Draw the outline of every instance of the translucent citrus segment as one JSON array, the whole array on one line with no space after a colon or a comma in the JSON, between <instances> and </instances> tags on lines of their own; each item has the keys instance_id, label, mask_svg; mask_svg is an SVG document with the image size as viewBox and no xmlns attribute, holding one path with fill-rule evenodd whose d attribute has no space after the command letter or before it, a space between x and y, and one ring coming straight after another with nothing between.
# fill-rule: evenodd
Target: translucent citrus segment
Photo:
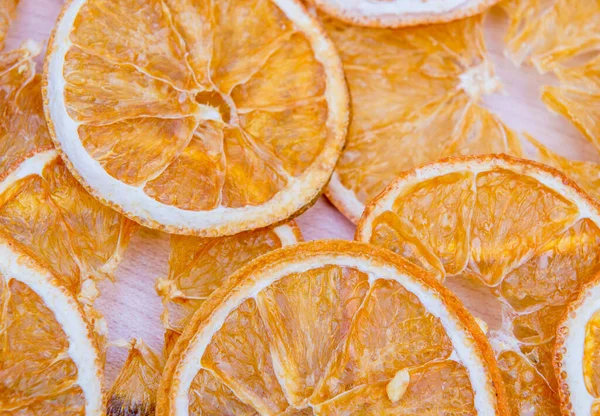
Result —
<instances>
[{"instance_id":1,"label":"translucent citrus segment","mask_svg":"<svg viewBox=\"0 0 600 416\"><path fill-rule=\"evenodd\" d=\"M476 412L468 373L462 365L454 361L444 360L411 369L409 386L400 399L396 401L390 400L386 388L390 381L383 381L357 387L346 394L338 396L317 406L317 414L324 415L353 414L364 412L371 414L386 414L403 415L426 414L472 414Z\"/></svg>"},{"instance_id":2,"label":"translucent citrus segment","mask_svg":"<svg viewBox=\"0 0 600 416\"><path fill-rule=\"evenodd\" d=\"M92 281L111 276L137 227L134 223L97 201L84 190L69 172L55 150L39 150L5 174L4 178L0 183L0 223L4 230L26 247L35 259L57 273L63 284L74 294L90 302L97 295Z\"/></svg>"},{"instance_id":3,"label":"translucent citrus segment","mask_svg":"<svg viewBox=\"0 0 600 416\"><path fill-rule=\"evenodd\" d=\"M27 256L20 245L3 234L0 238L0 301L1 305L0 324L0 413L36 415L53 414L81 414L102 415L101 370L100 359L96 340L84 317L81 308L73 296L61 285L57 276L38 265L34 260Z\"/></svg>"},{"instance_id":4,"label":"translucent citrus segment","mask_svg":"<svg viewBox=\"0 0 600 416\"><path fill-rule=\"evenodd\" d=\"M586 284L579 293L576 299L570 303L559 324L557 332L557 339L554 354L554 366L558 379L561 404L563 411L578 414L586 414L597 415L600 408L600 306L599 300L600 288L600 281L597 274L596 277Z\"/></svg>"},{"instance_id":5,"label":"translucent citrus segment","mask_svg":"<svg viewBox=\"0 0 600 416\"><path fill-rule=\"evenodd\" d=\"M389 27L393 28L434 23L446 22L471 16L482 12L487 8L498 2L500 0L432 0L426 2L418 0L386 0L382 1L356 0L309 0L325 12L348 23L362 26L377 27Z\"/></svg>"},{"instance_id":6,"label":"translucent citrus segment","mask_svg":"<svg viewBox=\"0 0 600 416\"><path fill-rule=\"evenodd\" d=\"M9 52L0 53L0 109L2 113L2 119L0 123L0 172L3 172L38 146L49 146L52 142L44 118L41 88L41 76L36 75L34 58L40 53L40 46L32 42L25 42L20 48Z\"/></svg>"},{"instance_id":7,"label":"translucent citrus segment","mask_svg":"<svg viewBox=\"0 0 600 416\"><path fill-rule=\"evenodd\" d=\"M600 201L600 165L594 162L582 161L576 161L565 158L555 153L529 135L525 135L525 139L529 141L529 143L533 144L537 152L536 160L560 170L572 179L590 195Z\"/></svg>"},{"instance_id":8,"label":"translucent citrus segment","mask_svg":"<svg viewBox=\"0 0 600 416\"><path fill-rule=\"evenodd\" d=\"M156 391L164 363L158 355L141 340L132 340L129 346L128 356L107 396L107 416L114 416L134 414L141 416L150 416L155 414L156 400Z\"/></svg>"},{"instance_id":9,"label":"translucent citrus segment","mask_svg":"<svg viewBox=\"0 0 600 416\"><path fill-rule=\"evenodd\" d=\"M302 234L294 221L278 226L246 232L231 236L215 238L200 238L202 237L171 235L170 240L169 276L157 280L156 289L165 306L163 321L167 329L178 335L189 318L205 301L214 291L221 287L229 276L244 265L259 256L275 249L302 241Z\"/></svg>"},{"instance_id":10,"label":"translucent citrus segment","mask_svg":"<svg viewBox=\"0 0 600 416\"><path fill-rule=\"evenodd\" d=\"M100 203L88 194L69 172L52 146L52 142L44 119L40 76L35 74L34 58L39 52L39 46L26 41L20 49L0 54L0 109L3 115L0 124L1 151L0 166L0 223L4 230L26 247L32 257L55 272L70 291L82 300L91 301L97 294L91 279L97 280L111 275L136 228L135 224Z\"/></svg>"},{"instance_id":11,"label":"translucent citrus segment","mask_svg":"<svg viewBox=\"0 0 600 416\"><path fill-rule=\"evenodd\" d=\"M299 3L291 0L221 0L202 4L191 0L146 1L130 0L116 4L107 0L77 0L66 4L53 36L46 64L46 106L52 133L71 170L92 194L144 225L174 233L216 237L268 226L286 219L314 200L330 177L343 145L348 121L348 99L341 64L333 45Z\"/></svg>"},{"instance_id":12,"label":"translucent citrus segment","mask_svg":"<svg viewBox=\"0 0 600 416\"><path fill-rule=\"evenodd\" d=\"M489 336L496 352L508 391L512 414L559 414L557 383L552 366L552 354L558 322L582 286L600 271L600 209L594 201L559 172L539 164L506 156L474 156L433 163L417 168L400 175L367 208L357 228L356 239L385 247L400 254L418 241L422 243L421 255L406 257L421 267L435 269L460 296L470 308L491 324ZM391 233L381 229L380 223L389 219L412 229L412 234Z\"/></svg>"},{"instance_id":13,"label":"translucent citrus segment","mask_svg":"<svg viewBox=\"0 0 600 416\"><path fill-rule=\"evenodd\" d=\"M332 361L334 352L343 339L348 336L352 320L361 305L369 287L368 276L353 269L328 266L288 276L284 279L274 283L259 295L259 304L270 334L274 335L271 345L273 359L276 366L285 377L283 386L292 405L302 408L315 391L317 384L323 377L328 364ZM328 340L319 344L315 345L315 340Z\"/></svg>"},{"instance_id":14,"label":"translucent citrus segment","mask_svg":"<svg viewBox=\"0 0 600 416\"><path fill-rule=\"evenodd\" d=\"M398 173L423 163L454 155L493 153L508 153L520 156L522 152L518 137L493 114L479 105L482 95L492 92L500 86L487 55L484 43L482 17L474 17L450 23L403 29L372 29L348 25L330 18L322 17L323 24L340 51L352 99L352 117L346 145L326 194L349 219L357 222L366 204L381 191Z\"/></svg>"},{"instance_id":15,"label":"translucent citrus segment","mask_svg":"<svg viewBox=\"0 0 600 416\"><path fill-rule=\"evenodd\" d=\"M595 312L591 319L587 322L583 356L584 365L583 366L584 378L586 383L586 387L589 393L596 398L600 398L600 350L599 346L600 340L600 312Z\"/></svg>"},{"instance_id":16,"label":"translucent citrus segment","mask_svg":"<svg viewBox=\"0 0 600 416\"><path fill-rule=\"evenodd\" d=\"M19 0L0 0L0 51L3 49L5 40L9 29L13 19Z\"/></svg>"},{"instance_id":17,"label":"translucent citrus segment","mask_svg":"<svg viewBox=\"0 0 600 416\"><path fill-rule=\"evenodd\" d=\"M507 55L518 64L529 61L542 73L552 71L560 81L559 86L545 86L542 90L542 99L550 108L566 117L600 150L600 109L597 98L600 93L600 84L597 79L600 72L600 40L597 35L597 29L600 24L600 2L584 0L558 0L540 1L510 0L502 3L510 19L510 27L506 37L507 45Z\"/></svg>"},{"instance_id":18,"label":"translucent citrus segment","mask_svg":"<svg viewBox=\"0 0 600 416\"><path fill-rule=\"evenodd\" d=\"M191 319L170 354L159 388L157 414L194 414L218 408L220 414L242 414L329 415L354 413L359 409L375 414L388 412L407 414L445 409L451 412L508 414L501 378L490 347L474 320L457 300L428 274L393 254L370 245L340 241L320 241L290 246L265 254L237 271L205 302Z\"/></svg>"},{"instance_id":19,"label":"translucent citrus segment","mask_svg":"<svg viewBox=\"0 0 600 416\"><path fill-rule=\"evenodd\" d=\"M505 38L507 55L518 65L524 62L532 62L540 72L547 72L565 64L577 55L591 51L600 46L595 30L600 22L600 6L597 1L577 0L508 0L499 4L505 10L509 18L510 25Z\"/></svg>"}]
</instances>

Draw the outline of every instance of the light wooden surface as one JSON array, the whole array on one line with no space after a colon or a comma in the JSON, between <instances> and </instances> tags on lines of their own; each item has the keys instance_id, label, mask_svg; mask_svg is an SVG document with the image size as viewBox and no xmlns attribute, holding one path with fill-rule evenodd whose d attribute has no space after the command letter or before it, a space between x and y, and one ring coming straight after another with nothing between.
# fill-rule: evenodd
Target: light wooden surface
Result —
<instances>
[{"instance_id":1,"label":"light wooden surface","mask_svg":"<svg viewBox=\"0 0 600 416\"><path fill-rule=\"evenodd\" d=\"M117 273L115 282L103 282L98 307L106 316L110 340L140 338L159 351L162 347L162 328L159 318L162 308L160 301L154 290L155 278L166 275L168 254L168 235L143 229L133 240ZM542 77L531 68L517 68L502 55L502 42L504 23L503 16L498 12L492 12L486 23L488 46L498 74L504 85L504 92L487 96L484 102L491 109L500 115L508 125L518 131L528 132L555 151L564 156L581 160L599 161L598 153L570 123L559 116L549 112L539 98L539 89L542 85L556 83L552 76ZM21 0L17 13L17 18L12 27L7 40L6 50L16 47L25 39L32 39L45 44L62 5L63 0ZM306 239L339 238L352 239L354 226L339 214L325 198L321 198L316 205L299 218L298 222ZM113 379L125 356L125 351L118 348L110 348L108 358L107 379ZM37 65L40 72L42 58Z\"/></svg>"}]
</instances>

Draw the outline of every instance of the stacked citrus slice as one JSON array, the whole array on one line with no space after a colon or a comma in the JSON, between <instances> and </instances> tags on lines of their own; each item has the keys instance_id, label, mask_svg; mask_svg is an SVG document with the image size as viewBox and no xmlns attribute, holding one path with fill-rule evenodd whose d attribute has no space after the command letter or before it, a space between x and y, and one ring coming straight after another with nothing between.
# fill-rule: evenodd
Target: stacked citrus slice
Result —
<instances>
[{"instance_id":1,"label":"stacked citrus slice","mask_svg":"<svg viewBox=\"0 0 600 416\"><path fill-rule=\"evenodd\" d=\"M390 184L388 188L369 205L357 228L356 239L388 248L446 279L446 284L458 292L471 310L488 320L492 330L490 335L507 388L513 414L559 414L557 386L552 365L552 356L557 322L582 285L591 279L600 268L600 207L558 171L532 162L501 156L479 156L441 161L406 172Z\"/></svg>"},{"instance_id":2,"label":"stacked citrus slice","mask_svg":"<svg viewBox=\"0 0 600 416\"><path fill-rule=\"evenodd\" d=\"M158 279L156 288L165 305L164 323L167 329L166 340L169 347L180 333L188 319L204 302L210 294L222 285L228 276L253 259L275 249L302 241L300 230L293 221L279 226L249 231L231 236L212 238L171 235L171 250L169 262L169 276L163 279ZM169 318L172 313L175 319Z\"/></svg>"},{"instance_id":3,"label":"stacked citrus slice","mask_svg":"<svg viewBox=\"0 0 600 416\"><path fill-rule=\"evenodd\" d=\"M0 107L3 111L0 123L1 148L0 169L0 223L3 230L21 243L37 261L56 272L68 289L82 300L91 301L97 295L93 281L110 275L114 270L135 229L135 224L92 198L71 175L53 148L44 119L39 75L35 74L34 56L40 51L31 43L27 43L20 49L0 55Z\"/></svg>"},{"instance_id":4,"label":"stacked citrus slice","mask_svg":"<svg viewBox=\"0 0 600 416\"><path fill-rule=\"evenodd\" d=\"M283 225L245 232L231 236L207 238L192 236L170 235L169 277L157 279L156 289L165 306L163 321L165 328L164 356L168 357L183 328L193 314L208 298L213 291L222 286L229 275L256 257L280 247L297 243L303 238L296 224L292 221ZM114 414L128 414L132 412L143 415L152 415L155 409L158 380L163 369L163 362L154 352L141 341L133 340L129 346L129 354L108 396L108 410Z\"/></svg>"},{"instance_id":5,"label":"stacked citrus slice","mask_svg":"<svg viewBox=\"0 0 600 416\"><path fill-rule=\"evenodd\" d=\"M596 147L600 149L600 110L597 97L600 93L599 75L600 71L600 39L597 34L600 23L600 3L595 0L560 0L540 1L510 0L502 4L511 19L511 23L507 36L507 54L515 63L530 62L542 73L550 71L556 75L560 82L560 86L545 86L542 91L542 98L548 106L571 120L577 127Z\"/></svg>"},{"instance_id":6,"label":"stacked citrus slice","mask_svg":"<svg viewBox=\"0 0 600 416\"><path fill-rule=\"evenodd\" d=\"M198 310L177 342L167 362L158 393L157 415L210 414L350 414L367 409L376 414L408 414L438 412L469 414L507 414L505 398L498 369L486 340L473 319L454 296L424 272L393 254L370 245L339 241L319 241L287 247L265 254L236 272Z\"/></svg>"},{"instance_id":7,"label":"stacked citrus slice","mask_svg":"<svg viewBox=\"0 0 600 416\"><path fill-rule=\"evenodd\" d=\"M597 277L583 288L576 300L572 302L559 325L555 353L555 361L556 371L559 378L560 395L564 414L575 415L597 415L600 410L600 347L600 279Z\"/></svg>"},{"instance_id":8,"label":"stacked citrus slice","mask_svg":"<svg viewBox=\"0 0 600 416\"><path fill-rule=\"evenodd\" d=\"M499 1L493 0L392 0L312 0L320 9L337 18L346 22L363 26L378 27L389 27L393 28L431 23L447 22L478 14Z\"/></svg>"},{"instance_id":9,"label":"stacked citrus slice","mask_svg":"<svg viewBox=\"0 0 600 416\"><path fill-rule=\"evenodd\" d=\"M148 1L141 5L137 1L75 0L66 3L50 41L45 73L45 102L51 133L72 172L93 195L141 224L171 232L207 236L227 235L280 222L304 209L318 196L331 175L344 143L348 117L348 98L341 64L332 43L322 34L322 30L296 0L249 0L194 2L190 0Z\"/></svg>"},{"instance_id":10,"label":"stacked citrus slice","mask_svg":"<svg viewBox=\"0 0 600 416\"><path fill-rule=\"evenodd\" d=\"M42 267L26 254L26 249L2 232L0 236L0 357L0 414L42 415L71 414L102 415L102 404L101 380L102 374L101 356L97 348L97 341L84 317L81 307L71 293L65 289L59 276Z\"/></svg>"},{"instance_id":11,"label":"stacked citrus slice","mask_svg":"<svg viewBox=\"0 0 600 416\"><path fill-rule=\"evenodd\" d=\"M403 29L373 29L351 26L327 17L322 18L323 24L338 48L342 59L352 99L352 119L349 129L346 146L327 190L327 195L338 209L354 222L358 221L367 202L374 197L399 173L414 166L446 156L458 154L506 153L521 155L520 140L496 116L477 104L482 95L499 87L484 46L482 18L478 16L451 23Z\"/></svg>"}]
</instances>

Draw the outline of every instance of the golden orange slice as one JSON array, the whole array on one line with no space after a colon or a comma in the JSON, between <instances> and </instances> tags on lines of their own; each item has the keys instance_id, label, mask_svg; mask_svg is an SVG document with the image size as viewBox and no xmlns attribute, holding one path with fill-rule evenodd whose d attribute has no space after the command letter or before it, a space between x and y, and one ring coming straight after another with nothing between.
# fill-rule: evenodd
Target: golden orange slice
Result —
<instances>
[{"instance_id":1,"label":"golden orange slice","mask_svg":"<svg viewBox=\"0 0 600 416\"><path fill-rule=\"evenodd\" d=\"M321 10L339 19L348 23L362 26L394 28L435 23L447 22L475 15L482 12L501 0L373 0L308 0L315 3Z\"/></svg>"},{"instance_id":2,"label":"golden orange slice","mask_svg":"<svg viewBox=\"0 0 600 416\"><path fill-rule=\"evenodd\" d=\"M112 275L136 227L134 223L103 205L88 194L69 172L53 147L43 115L40 76L35 74L34 57L40 50L33 42L26 42L21 49L0 54L0 94L0 195L0 224L3 230L26 247L31 256L57 274L69 290L87 304L97 295L93 281Z\"/></svg>"},{"instance_id":3,"label":"golden orange slice","mask_svg":"<svg viewBox=\"0 0 600 416\"><path fill-rule=\"evenodd\" d=\"M352 99L352 117L346 145L326 193L336 207L354 222L358 221L367 203L380 192L399 173L414 166L446 156L489 153L508 153L521 156L521 146L516 134L509 129L493 114L478 104L482 95L495 90L499 84L485 50L482 20L479 16L450 23L404 29L372 29L353 26L323 16L323 24L340 51Z\"/></svg>"},{"instance_id":4,"label":"golden orange slice","mask_svg":"<svg viewBox=\"0 0 600 416\"><path fill-rule=\"evenodd\" d=\"M490 325L489 336L504 378L513 414L560 415L556 380L552 365L552 354L557 323L568 304L577 294L582 285L600 271L600 205L559 172L538 163L499 155L454 158L416 168L399 176L367 208L357 228L356 239L385 247L400 254L422 267L433 271L464 300L467 307Z\"/></svg>"},{"instance_id":5,"label":"golden orange slice","mask_svg":"<svg viewBox=\"0 0 600 416\"><path fill-rule=\"evenodd\" d=\"M553 152L541 143L529 135L525 135L525 139L529 141L536 148L537 154L535 160L560 170L573 180L591 196L600 201L600 164L587 161L576 161L561 156Z\"/></svg>"},{"instance_id":6,"label":"golden orange slice","mask_svg":"<svg viewBox=\"0 0 600 416\"><path fill-rule=\"evenodd\" d=\"M0 0L0 51L3 49L6 36L13 19L19 0Z\"/></svg>"},{"instance_id":7,"label":"golden orange slice","mask_svg":"<svg viewBox=\"0 0 600 416\"><path fill-rule=\"evenodd\" d=\"M237 271L201 306L183 332L168 359L158 391L157 415L217 414L353 414L371 409L374 414L420 414L445 412L449 414L508 414L501 378L489 345L474 320L455 297L427 274L392 253L369 245L344 241L317 241L287 247L265 254Z\"/></svg>"},{"instance_id":8,"label":"golden orange slice","mask_svg":"<svg viewBox=\"0 0 600 416\"><path fill-rule=\"evenodd\" d=\"M141 340L132 340L129 347L129 352L126 360L107 396L107 416L127 415L150 416L155 414L156 392L164 363L160 357Z\"/></svg>"},{"instance_id":9,"label":"golden orange slice","mask_svg":"<svg viewBox=\"0 0 600 416\"><path fill-rule=\"evenodd\" d=\"M200 3L189 0L147 1L72 0L66 3L49 43L44 80L45 106L52 136L70 169L91 194L143 225L174 233L215 237L267 226L287 219L314 201L330 178L345 140L348 117L348 98L341 65L336 50L317 23L296 0L220 0Z\"/></svg>"},{"instance_id":10,"label":"golden orange slice","mask_svg":"<svg viewBox=\"0 0 600 416\"><path fill-rule=\"evenodd\" d=\"M542 99L552 109L569 119L596 147L600 149L600 106L597 101L600 94L600 39L597 34L600 23L600 3L595 0L553 0L545 1L511 0L501 3L510 18L510 26L506 37L507 45L507 55L516 63L530 62L541 72L553 72L560 81L558 86L545 86L542 91Z\"/></svg>"},{"instance_id":11,"label":"golden orange slice","mask_svg":"<svg viewBox=\"0 0 600 416\"><path fill-rule=\"evenodd\" d=\"M301 231L293 221L282 225L245 232L231 236L208 238L174 235L170 237L171 249L169 263L169 276L157 280L156 288L165 306L163 321L167 329L166 341L172 342L180 333L191 315L200 307L213 291L223 285L227 277L247 263L259 256L275 249L302 241Z\"/></svg>"},{"instance_id":12,"label":"golden orange slice","mask_svg":"<svg viewBox=\"0 0 600 416\"><path fill-rule=\"evenodd\" d=\"M34 58L40 53L40 46L32 41L26 41L20 48L9 52L0 53L0 173L5 171L13 164L19 161L30 152L39 147L50 147L52 143L44 117L41 90L41 76L36 74Z\"/></svg>"},{"instance_id":13,"label":"golden orange slice","mask_svg":"<svg viewBox=\"0 0 600 416\"><path fill-rule=\"evenodd\" d=\"M41 266L26 254L26 249L2 232L0 242L0 413L4 415L103 415L103 408L101 384L102 367L96 339L83 314L81 307L70 291L62 285L62 278Z\"/></svg>"},{"instance_id":14,"label":"golden orange slice","mask_svg":"<svg viewBox=\"0 0 600 416\"><path fill-rule=\"evenodd\" d=\"M577 298L569 306L558 327L554 361L559 383L561 402L564 414L571 415L598 415L600 410L600 280L597 276L581 290Z\"/></svg>"}]
</instances>

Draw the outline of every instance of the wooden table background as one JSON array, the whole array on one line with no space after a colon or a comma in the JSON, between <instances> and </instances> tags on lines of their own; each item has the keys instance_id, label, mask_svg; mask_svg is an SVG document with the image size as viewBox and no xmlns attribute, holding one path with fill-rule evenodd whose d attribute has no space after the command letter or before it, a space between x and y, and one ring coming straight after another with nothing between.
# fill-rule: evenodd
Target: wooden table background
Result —
<instances>
[{"instance_id":1,"label":"wooden table background","mask_svg":"<svg viewBox=\"0 0 600 416\"><path fill-rule=\"evenodd\" d=\"M116 282L104 281L100 286L102 294L96 304L106 318L110 341L135 338L142 339L157 350L161 350L163 329L160 320L162 305L154 289L155 278L167 275L168 235L143 228L134 238L116 274ZM504 86L503 92L487 96L484 101L490 109L496 112L512 129L529 133L561 155L580 160L600 161L597 150L566 120L550 112L539 99L540 86L557 83L552 76L540 76L531 68L516 68L503 54L502 39L506 23L500 11L493 10L486 19L486 39L498 75ZM42 61L46 43L64 0L21 0L16 17L7 39L6 50L18 47L23 40L32 39L44 45L44 51L38 59L38 72L42 70ZM329 238L352 239L354 228L323 196L313 207L297 219L306 240ZM107 377L109 384L115 376L126 355L126 350L119 348L110 348L108 354Z\"/></svg>"}]
</instances>

